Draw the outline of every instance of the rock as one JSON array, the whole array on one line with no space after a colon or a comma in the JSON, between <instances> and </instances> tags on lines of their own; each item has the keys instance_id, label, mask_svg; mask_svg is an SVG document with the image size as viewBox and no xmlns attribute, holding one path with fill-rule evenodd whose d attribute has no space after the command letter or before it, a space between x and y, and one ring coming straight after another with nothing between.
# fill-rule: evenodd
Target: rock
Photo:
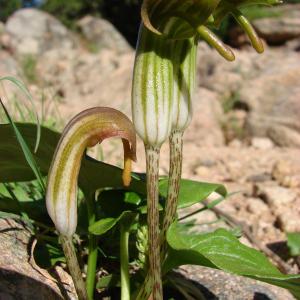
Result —
<instances>
[{"instance_id":1,"label":"rock","mask_svg":"<svg viewBox=\"0 0 300 300\"><path fill-rule=\"evenodd\" d=\"M257 198L247 198L247 210L251 213L258 215L262 215L266 213L268 213L269 209L267 205L261 199Z\"/></svg>"},{"instance_id":2,"label":"rock","mask_svg":"<svg viewBox=\"0 0 300 300\"><path fill-rule=\"evenodd\" d=\"M228 146L233 148L237 148L237 149L242 147L243 145L242 141L238 139L234 138L236 139L234 139L228 143Z\"/></svg>"},{"instance_id":3,"label":"rock","mask_svg":"<svg viewBox=\"0 0 300 300\"><path fill-rule=\"evenodd\" d=\"M64 115L66 121L84 109L95 106L109 106L123 111L128 115L130 114L131 96L131 80L134 57L133 51L129 53L116 55L116 53L108 49L104 49L99 53L87 53L82 50L75 49L71 51L66 50L62 51L51 50L40 57L37 66L38 73L42 75L44 80L47 84L48 88L54 90L58 96L62 98L60 110Z\"/></svg>"},{"instance_id":4,"label":"rock","mask_svg":"<svg viewBox=\"0 0 300 300\"><path fill-rule=\"evenodd\" d=\"M217 299L222 300L236 300L240 299L247 300L259 299L282 300L282 299L289 300L294 300L294 298L287 290L274 286L251 279L230 274L225 272L204 267L187 265L180 268L180 273L187 278L193 281L197 287L201 290L205 299L209 300L213 300Z\"/></svg>"},{"instance_id":5,"label":"rock","mask_svg":"<svg viewBox=\"0 0 300 300\"><path fill-rule=\"evenodd\" d=\"M0 51L0 76L11 76L15 77L22 74L22 71L16 60L6 52L4 51Z\"/></svg>"},{"instance_id":6,"label":"rock","mask_svg":"<svg viewBox=\"0 0 300 300\"><path fill-rule=\"evenodd\" d=\"M225 62L215 51L211 50L205 45L200 42L199 51L199 56L198 71L200 75L199 85L213 91L217 92L224 108L229 107L230 110L242 109L247 113L246 117L245 136L256 137L268 137L277 145L284 147L300 147L300 121L299 117L300 111L300 87L299 83L300 73L300 61L298 52L292 52L285 47L273 49L269 47L263 55L259 55L250 50L236 51L236 61L231 63Z\"/></svg>"},{"instance_id":7,"label":"rock","mask_svg":"<svg viewBox=\"0 0 300 300\"><path fill-rule=\"evenodd\" d=\"M198 88L194 96L193 118L191 123L187 130L185 131L184 138L186 142L192 142L196 145L203 146L220 146L224 145L224 137L221 128L220 122L222 113L222 109L217 94L203 88Z\"/></svg>"},{"instance_id":8,"label":"rock","mask_svg":"<svg viewBox=\"0 0 300 300\"><path fill-rule=\"evenodd\" d=\"M52 277L46 270L41 269L31 261L30 256L28 252L30 248L31 238L28 232L19 224L12 220L0 219L0 250L1 254L0 259L0 299L25 300L29 299L36 300L43 299L47 300L66 299L74 300L77 299L72 281L69 275L60 268L53 272L57 274L57 278Z\"/></svg>"},{"instance_id":9,"label":"rock","mask_svg":"<svg viewBox=\"0 0 300 300\"><path fill-rule=\"evenodd\" d=\"M289 209L282 210L278 216L277 222L279 225L281 230L285 232L300 232L300 224L299 220L300 216L300 211L297 207L295 204L295 210ZM299 202L298 205L299 207Z\"/></svg>"},{"instance_id":10,"label":"rock","mask_svg":"<svg viewBox=\"0 0 300 300\"><path fill-rule=\"evenodd\" d=\"M18 56L29 55L39 55L51 49L57 49L58 51L62 49L70 49L74 48L76 44L73 36L62 23L52 16L36 9L27 9L29 8L16 11L7 21L5 26L5 30L7 37L5 47L9 49Z\"/></svg>"},{"instance_id":11,"label":"rock","mask_svg":"<svg viewBox=\"0 0 300 300\"><path fill-rule=\"evenodd\" d=\"M272 175L275 180L281 185L285 187L291 188L295 188L300 187L300 172L299 165L297 169L297 163L294 162L294 164L290 161L284 160L280 160L275 163L275 164L272 171Z\"/></svg>"},{"instance_id":12,"label":"rock","mask_svg":"<svg viewBox=\"0 0 300 300\"><path fill-rule=\"evenodd\" d=\"M103 48L110 49L117 53L123 53L130 52L132 49L126 40L117 30L111 23L101 18L90 16L85 16L77 22L77 25L80 29L84 37L88 42L92 44L93 47L96 47L96 50L102 50Z\"/></svg>"},{"instance_id":13,"label":"rock","mask_svg":"<svg viewBox=\"0 0 300 300\"><path fill-rule=\"evenodd\" d=\"M300 147L300 136L298 127L295 131L295 128L288 128L290 127L284 125L274 124L274 126L273 127L269 127L267 132L269 137L279 146L286 147ZM251 121L252 127L253 129L253 118ZM294 125L298 126L298 123ZM289 124L292 125L293 127L293 124Z\"/></svg>"},{"instance_id":14,"label":"rock","mask_svg":"<svg viewBox=\"0 0 300 300\"><path fill-rule=\"evenodd\" d=\"M273 148L274 147L274 143L269 138L265 138L254 137L251 141L251 145L255 148L263 150L268 150Z\"/></svg>"},{"instance_id":15,"label":"rock","mask_svg":"<svg viewBox=\"0 0 300 300\"><path fill-rule=\"evenodd\" d=\"M300 64L299 55L291 53L287 56L284 51L269 52L271 53L261 60L261 70L254 71L256 77L251 78L243 85L239 91L239 101L246 104L250 112L247 119L247 126L248 132L251 136L270 137L275 144L284 147L300 147L300 121L299 117L300 111L300 101L299 103L300 91L299 81L300 75Z\"/></svg>"},{"instance_id":16,"label":"rock","mask_svg":"<svg viewBox=\"0 0 300 300\"><path fill-rule=\"evenodd\" d=\"M298 38L293 40L292 40L286 43L286 47L287 49L292 51L299 52L300 50L300 38Z\"/></svg>"},{"instance_id":17,"label":"rock","mask_svg":"<svg viewBox=\"0 0 300 300\"><path fill-rule=\"evenodd\" d=\"M281 44L287 41L295 38L300 37L300 4L295 4L293 5L286 5L270 8L268 9L269 13L274 14L274 17L262 18L253 21L253 24L257 31L260 36L264 39L270 44Z\"/></svg>"},{"instance_id":18,"label":"rock","mask_svg":"<svg viewBox=\"0 0 300 300\"><path fill-rule=\"evenodd\" d=\"M260 184L256 187L258 187L257 195L264 199L271 207L275 209L279 209L285 206L290 205L295 201L297 197L297 193L295 191L282 187L278 186L275 184L271 182L272 183L267 185L263 184Z\"/></svg>"}]
</instances>

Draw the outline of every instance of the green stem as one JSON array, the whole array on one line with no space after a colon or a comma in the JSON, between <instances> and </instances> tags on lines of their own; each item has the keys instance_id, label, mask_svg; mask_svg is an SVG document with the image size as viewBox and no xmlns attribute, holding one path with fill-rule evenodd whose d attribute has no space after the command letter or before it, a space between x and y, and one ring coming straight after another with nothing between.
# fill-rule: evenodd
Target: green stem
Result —
<instances>
[{"instance_id":1,"label":"green stem","mask_svg":"<svg viewBox=\"0 0 300 300\"><path fill-rule=\"evenodd\" d=\"M159 218L159 192L158 188L159 178L159 156L160 150L158 147L146 146L147 186L147 212L148 234L148 248L149 266L150 280L152 284L152 300L159 300L163 299L162 284L161 272L160 253ZM147 297L142 299L148 299Z\"/></svg>"},{"instance_id":2,"label":"green stem","mask_svg":"<svg viewBox=\"0 0 300 300\"><path fill-rule=\"evenodd\" d=\"M60 235L60 238L62 246L66 259L68 268L73 280L74 284L77 294L79 300L87 300L88 298L87 293L84 282L82 276L81 270L79 266L74 246L72 241L72 237L68 237L66 236Z\"/></svg>"},{"instance_id":3,"label":"green stem","mask_svg":"<svg viewBox=\"0 0 300 300\"><path fill-rule=\"evenodd\" d=\"M169 177L168 194L166 204L164 217L163 222L163 226L161 236L161 257L163 263L167 250L166 234L169 227L174 221L176 217L178 202L182 169L182 157L183 143L182 132L177 131L173 131L171 135L169 140L170 148L170 164Z\"/></svg>"},{"instance_id":4,"label":"green stem","mask_svg":"<svg viewBox=\"0 0 300 300\"><path fill-rule=\"evenodd\" d=\"M122 224L120 226L120 249L121 269L121 300L130 300L130 286L129 267L129 254L128 250L129 232L129 228L128 228Z\"/></svg>"},{"instance_id":5,"label":"green stem","mask_svg":"<svg viewBox=\"0 0 300 300\"><path fill-rule=\"evenodd\" d=\"M94 297L95 279L97 263L98 252L97 247L97 238L94 234L89 234L88 237L89 241L88 250L89 251L88 260L87 272L86 285L88 297L89 300L93 300ZM86 197L87 209L88 214L89 226L95 223L96 219L95 197L94 192L91 197Z\"/></svg>"}]
</instances>

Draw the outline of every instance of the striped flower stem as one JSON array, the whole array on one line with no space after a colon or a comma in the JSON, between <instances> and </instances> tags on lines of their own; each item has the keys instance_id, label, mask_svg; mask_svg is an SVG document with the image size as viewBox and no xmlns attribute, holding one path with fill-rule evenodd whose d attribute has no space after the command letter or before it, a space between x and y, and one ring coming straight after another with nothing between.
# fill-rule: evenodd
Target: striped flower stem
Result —
<instances>
[{"instance_id":1,"label":"striped flower stem","mask_svg":"<svg viewBox=\"0 0 300 300\"><path fill-rule=\"evenodd\" d=\"M60 234L60 239L66 260L69 271L73 280L77 295L79 300L88 300L88 296L85 284L82 277L82 273L78 262L75 249L73 244L72 237L61 235Z\"/></svg>"},{"instance_id":2,"label":"striped flower stem","mask_svg":"<svg viewBox=\"0 0 300 300\"><path fill-rule=\"evenodd\" d=\"M162 143L166 141L170 135L172 122L173 70L172 62L170 58L173 42L166 43L165 39L150 31L142 24L140 30L135 63L132 92L132 105L133 121L138 134L144 142L146 155L147 183L147 210L148 232L148 246L149 272L137 298L138 299L146 299L144 296L144 289L147 284L148 288L146 294L150 295L152 291L153 300L159 300L163 298L162 289L160 251L159 212L158 206L159 194L158 188L159 172L159 154Z\"/></svg>"},{"instance_id":3,"label":"striped flower stem","mask_svg":"<svg viewBox=\"0 0 300 300\"><path fill-rule=\"evenodd\" d=\"M56 228L60 235L63 249L66 257L67 262L78 296L80 300L92 299L94 290L95 274L88 274L88 289L89 293L87 293L76 256L75 250L72 241L72 237L76 230L77 224L77 181L82 158L86 148L91 147L109 137L121 137L124 145L124 165L123 180L125 185L130 184L130 165L129 160L135 160L135 149L136 145L135 132L132 124L128 118L120 112L110 108L98 107L84 111L72 119L63 132L55 152L49 172L46 196L46 202L48 213L54 223ZM95 240L90 245L90 254L92 257L89 261L89 270L96 270L97 257L95 257ZM91 203L87 206L91 210ZM93 216L90 212L89 217Z\"/></svg>"},{"instance_id":4,"label":"striped flower stem","mask_svg":"<svg viewBox=\"0 0 300 300\"><path fill-rule=\"evenodd\" d=\"M163 299L162 285L161 270L160 251L160 247L159 220L158 194L159 168L159 148L150 146L146 148L147 179L147 199L151 200L147 202L147 219L148 227L149 243L148 247L149 267L151 276L152 290L152 295L153 299L158 300Z\"/></svg>"}]
</instances>

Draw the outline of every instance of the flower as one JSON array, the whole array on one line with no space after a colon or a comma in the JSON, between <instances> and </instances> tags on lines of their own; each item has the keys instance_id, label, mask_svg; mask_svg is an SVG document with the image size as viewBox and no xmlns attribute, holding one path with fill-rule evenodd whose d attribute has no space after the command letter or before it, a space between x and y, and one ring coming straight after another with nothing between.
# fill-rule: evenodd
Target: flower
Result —
<instances>
[{"instance_id":1,"label":"flower","mask_svg":"<svg viewBox=\"0 0 300 300\"><path fill-rule=\"evenodd\" d=\"M92 147L98 143L100 143L105 139L111 137L118 137L122 138L124 149L124 168L123 177L124 185L129 185L130 181L130 174L131 166L130 161L136 159L136 140L134 128L130 120L122 113L112 108L96 107L84 111L73 118L65 128L62 135L55 152L49 172L46 196L46 200L47 210L59 233L68 237L72 236L75 232L77 225L77 180L80 168L82 157L87 147Z\"/></svg>"}]
</instances>

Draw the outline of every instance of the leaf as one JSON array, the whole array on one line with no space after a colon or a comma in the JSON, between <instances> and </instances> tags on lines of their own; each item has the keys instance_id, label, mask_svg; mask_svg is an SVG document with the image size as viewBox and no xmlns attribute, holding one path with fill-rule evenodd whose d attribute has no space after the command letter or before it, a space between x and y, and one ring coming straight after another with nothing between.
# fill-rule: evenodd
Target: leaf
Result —
<instances>
[{"instance_id":1,"label":"leaf","mask_svg":"<svg viewBox=\"0 0 300 300\"><path fill-rule=\"evenodd\" d=\"M300 233L298 232L295 232L291 233L287 233L287 243L291 256L299 256L300 254Z\"/></svg>"},{"instance_id":2,"label":"leaf","mask_svg":"<svg viewBox=\"0 0 300 300\"><path fill-rule=\"evenodd\" d=\"M89 227L89 232L95 235L101 235L105 233L114 227L118 222L124 218L130 218L130 217L135 215L136 214L130 211L125 211L121 213L119 217L115 218L106 218L96 222L90 226Z\"/></svg>"},{"instance_id":3,"label":"leaf","mask_svg":"<svg viewBox=\"0 0 300 300\"><path fill-rule=\"evenodd\" d=\"M236 237L224 229L219 229L212 233L200 234L193 234L189 233L180 225L175 222L170 227L167 234L167 240L173 251L173 258L171 252L167 263L168 267L175 266L175 260L177 265L190 264L202 265L211 267L239 275L248 277L282 287L290 290L298 300L300 297L300 275L284 275L275 268L261 252L243 245Z\"/></svg>"},{"instance_id":4,"label":"leaf","mask_svg":"<svg viewBox=\"0 0 300 300\"><path fill-rule=\"evenodd\" d=\"M26 160L31 169L35 175L35 176L39 183L43 191L45 192L46 188L43 179L38 165L31 151L23 137L15 123L13 121L8 112L1 99L0 97L0 102L4 110L10 124L13 129L14 133L19 144L22 150ZM37 146L39 144L36 144L36 148Z\"/></svg>"},{"instance_id":5,"label":"leaf","mask_svg":"<svg viewBox=\"0 0 300 300\"><path fill-rule=\"evenodd\" d=\"M123 190L112 189L114 190L107 190L101 192L97 200L97 206L99 209L98 215L101 216L103 215L115 218L119 216L123 211L135 211L139 205L135 204L142 201L142 200L140 195L134 192L127 191L122 189ZM130 203L134 201L136 203ZM132 200L131 202L130 197Z\"/></svg>"},{"instance_id":6,"label":"leaf","mask_svg":"<svg viewBox=\"0 0 300 300\"><path fill-rule=\"evenodd\" d=\"M0 134L1 138L0 149L0 182L15 182L30 181L35 179L34 173L28 165L12 129L9 124L0 125ZM79 186L86 192L94 192L99 189L108 187L115 188L123 187L122 176L122 170L114 166L100 162L86 156L83 160L79 177ZM41 141L38 151L32 155L37 163L41 171L42 175L47 175L57 143L60 137L60 134L42 126L41 128ZM31 124L19 124L17 126L23 138L31 150L34 146L35 142L35 125ZM130 189L139 193L145 193L146 186L144 181L140 180L137 176L133 176Z\"/></svg>"},{"instance_id":7,"label":"leaf","mask_svg":"<svg viewBox=\"0 0 300 300\"><path fill-rule=\"evenodd\" d=\"M116 274L109 274L109 275L102 277L99 279L96 285L96 288L99 289L114 287L119 287L120 285L120 276Z\"/></svg>"},{"instance_id":8,"label":"leaf","mask_svg":"<svg viewBox=\"0 0 300 300\"><path fill-rule=\"evenodd\" d=\"M200 182L184 179L182 179L180 183L180 189L178 203L178 208L180 209L188 207L200 202L204 200L211 194L215 192L219 194L223 197L227 197L227 192L225 187L223 185L219 184ZM159 188L161 196L167 198L168 184L168 179L162 179L159 184Z\"/></svg>"}]
</instances>

